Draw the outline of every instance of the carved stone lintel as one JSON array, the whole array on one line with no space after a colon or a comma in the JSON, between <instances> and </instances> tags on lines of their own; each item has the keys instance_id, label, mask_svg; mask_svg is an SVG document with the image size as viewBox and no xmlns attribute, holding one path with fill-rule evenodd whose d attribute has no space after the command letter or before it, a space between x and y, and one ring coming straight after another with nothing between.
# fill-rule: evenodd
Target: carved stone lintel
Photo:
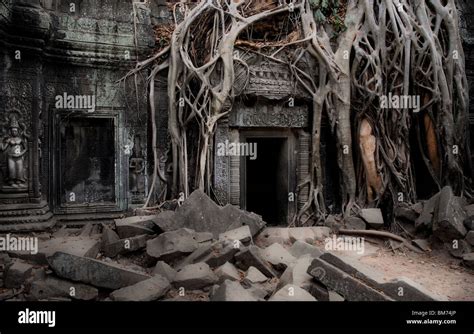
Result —
<instances>
[{"instance_id":1,"label":"carved stone lintel","mask_svg":"<svg viewBox=\"0 0 474 334\"><path fill-rule=\"evenodd\" d=\"M235 127L269 127L292 128L303 128L308 126L308 111L306 107L302 106L287 107L282 105L266 105L258 104L253 107L247 107L240 104L232 110L230 117L230 126Z\"/></svg>"}]
</instances>

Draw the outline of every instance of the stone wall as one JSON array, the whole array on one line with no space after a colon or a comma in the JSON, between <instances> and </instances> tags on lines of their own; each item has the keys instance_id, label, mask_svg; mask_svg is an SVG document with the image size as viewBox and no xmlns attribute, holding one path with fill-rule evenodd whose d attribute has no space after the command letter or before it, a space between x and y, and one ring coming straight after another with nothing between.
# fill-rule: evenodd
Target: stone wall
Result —
<instances>
[{"instance_id":1,"label":"stone wall","mask_svg":"<svg viewBox=\"0 0 474 334\"><path fill-rule=\"evenodd\" d=\"M18 189L9 190L7 184L11 178L6 167L8 158L5 153L0 157L0 212L0 230L10 230L15 227L29 229L33 226L41 228L47 225L52 211L67 219L75 219L72 214L81 213L80 220L89 217L113 217L128 209L137 195L131 195L129 182L131 170L129 164L131 159L144 159L142 163L147 164L148 101L142 78L137 80L139 95L135 95L133 79L125 86L117 83L134 65L136 58L143 59L153 51L155 41L149 8L142 5L135 6L137 35L134 35L134 9L131 2L116 0L93 1L27 0L0 0L0 57L1 61L0 82L0 133L2 140L7 137L12 118L18 118L23 125L22 136L29 149L24 158L26 184ZM114 132L116 140L116 195L115 204L101 209L87 209L88 205L64 207L58 201L58 180L57 147L58 122L68 115L112 118L114 122ZM87 116L84 110L58 110L55 97L65 94L75 96L95 96L95 111ZM141 138L140 152L133 151L137 146L137 137ZM141 179L141 191L145 191L143 185L146 174Z\"/></svg>"}]
</instances>

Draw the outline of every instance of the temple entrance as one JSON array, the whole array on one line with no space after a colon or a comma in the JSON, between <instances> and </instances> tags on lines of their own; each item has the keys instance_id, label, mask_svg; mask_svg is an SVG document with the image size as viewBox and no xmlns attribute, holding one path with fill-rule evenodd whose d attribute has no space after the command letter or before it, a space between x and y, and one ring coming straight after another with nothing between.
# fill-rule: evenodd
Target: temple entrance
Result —
<instances>
[{"instance_id":1,"label":"temple entrance","mask_svg":"<svg viewBox=\"0 0 474 334\"><path fill-rule=\"evenodd\" d=\"M55 151L54 158L55 165L54 194L55 212L59 214L68 213L66 214L94 212L100 207L104 212L118 210L121 194L118 188L120 181L118 166L119 160L117 156L118 138L116 118L109 116L93 116L81 113L71 115L58 113L56 123L57 130L54 134Z\"/></svg>"},{"instance_id":2,"label":"temple entrance","mask_svg":"<svg viewBox=\"0 0 474 334\"><path fill-rule=\"evenodd\" d=\"M259 137L258 134L244 136L242 142L254 146L256 153L254 156L247 156L242 158L242 191L241 200L244 208L249 211L254 212L262 216L264 221L271 225L288 225L290 214L292 210L289 195L292 184L290 181L290 171L292 167L292 160L290 157L290 146L291 138L279 136L273 132L273 136L263 137Z\"/></svg>"}]
</instances>

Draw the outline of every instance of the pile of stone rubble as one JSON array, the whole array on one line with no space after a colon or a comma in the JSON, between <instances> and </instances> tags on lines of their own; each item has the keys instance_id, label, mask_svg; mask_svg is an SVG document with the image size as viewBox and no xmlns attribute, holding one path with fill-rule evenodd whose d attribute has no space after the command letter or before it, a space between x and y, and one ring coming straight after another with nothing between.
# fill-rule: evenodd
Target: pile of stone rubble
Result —
<instances>
[{"instance_id":1,"label":"pile of stone rubble","mask_svg":"<svg viewBox=\"0 0 474 334\"><path fill-rule=\"evenodd\" d=\"M416 283L406 278L387 281L376 271L343 254L327 251L324 246L333 231L338 229L359 230L383 227L383 218L377 209L363 209L359 217L352 217L346 220L328 219L328 226L285 228L268 228L259 215L240 210L234 206L218 206L202 192L196 190L176 211L164 211L156 215L136 216L116 220L114 225L87 225L81 229L62 228L51 234L41 234L37 254L15 251L0 254L0 300L49 300L176 301L331 301L354 300L444 300L443 296L435 295ZM472 266L472 228L474 213L469 216L449 188L445 188L435 198L419 208L408 207L397 209L397 218L415 229L411 233L428 233L449 242L456 236L464 250L458 254L466 264ZM415 239L414 244L420 247L429 247L429 240ZM400 296L400 287L405 292Z\"/></svg>"}]
</instances>

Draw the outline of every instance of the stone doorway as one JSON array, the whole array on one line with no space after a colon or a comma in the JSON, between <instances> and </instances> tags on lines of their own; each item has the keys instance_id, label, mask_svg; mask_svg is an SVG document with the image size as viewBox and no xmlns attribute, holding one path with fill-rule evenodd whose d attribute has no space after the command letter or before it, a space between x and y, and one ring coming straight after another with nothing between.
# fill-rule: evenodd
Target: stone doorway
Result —
<instances>
[{"instance_id":1,"label":"stone doorway","mask_svg":"<svg viewBox=\"0 0 474 334\"><path fill-rule=\"evenodd\" d=\"M121 158L120 153L120 134L117 125L118 120L116 116L110 113L106 115L77 113L58 113L55 126L57 130L54 134L54 160L53 197L55 213L60 214L74 214L102 212L112 212L120 209L123 196L120 185L123 179L120 167Z\"/></svg>"},{"instance_id":2,"label":"stone doorway","mask_svg":"<svg viewBox=\"0 0 474 334\"><path fill-rule=\"evenodd\" d=\"M248 211L254 212L262 216L265 221L270 225L286 225L291 222L292 216L295 210L293 195L296 173L294 169L294 159L293 154L294 138L290 131L282 131L263 130L259 131L241 131L240 136L242 143L247 143L256 147L256 156L247 156L241 158L241 206Z\"/></svg>"}]
</instances>

